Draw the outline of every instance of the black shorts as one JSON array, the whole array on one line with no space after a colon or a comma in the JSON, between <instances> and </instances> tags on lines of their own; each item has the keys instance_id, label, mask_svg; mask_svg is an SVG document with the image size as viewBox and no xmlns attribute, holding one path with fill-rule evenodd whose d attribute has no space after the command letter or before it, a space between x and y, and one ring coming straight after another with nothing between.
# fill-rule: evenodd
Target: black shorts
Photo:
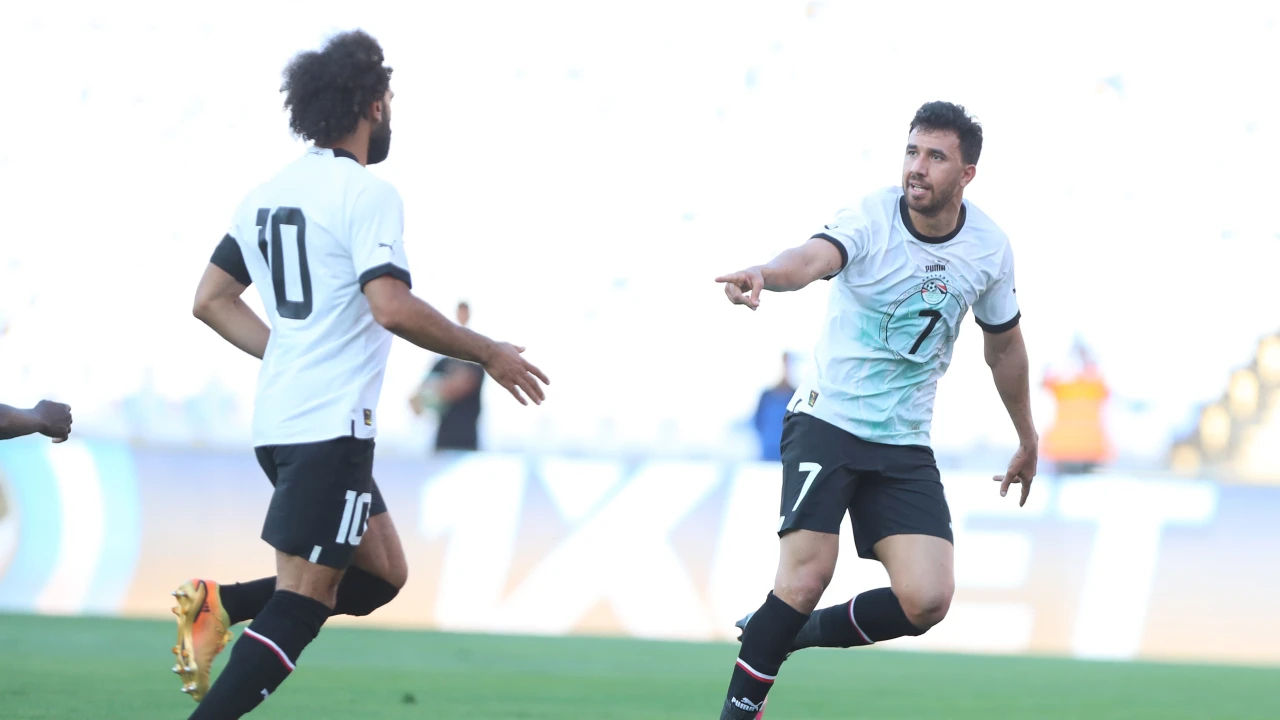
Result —
<instances>
[{"instance_id":1,"label":"black shorts","mask_svg":"<svg viewBox=\"0 0 1280 720\"><path fill-rule=\"evenodd\" d=\"M929 447L917 445L898 446L866 441L824 421L804 413L789 413L784 419L781 449L784 471L779 536L798 529L838 534L846 511L850 517L859 557L875 560L874 545L883 538L901 534L931 535L953 542L950 515L933 452Z\"/></svg>"},{"instance_id":2,"label":"black shorts","mask_svg":"<svg viewBox=\"0 0 1280 720\"><path fill-rule=\"evenodd\" d=\"M373 479L374 440L349 437L342 437L320 442L256 447L257 460L275 488L260 537L279 551L307 559L311 562L339 569L348 567L367 527L368 518L386 512L386 505Z\"/></svg>"}]
</instances>

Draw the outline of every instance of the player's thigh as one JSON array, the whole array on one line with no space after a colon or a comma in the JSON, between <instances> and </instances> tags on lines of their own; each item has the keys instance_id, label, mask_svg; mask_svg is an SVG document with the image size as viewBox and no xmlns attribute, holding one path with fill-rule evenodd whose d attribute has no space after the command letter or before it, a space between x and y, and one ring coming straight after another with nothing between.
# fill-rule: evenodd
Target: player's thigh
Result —
<instances>
[{"instance_id":1,"label":"player's thigh","mask_svg":"<svg viewBox=\"0 0 1280 720\"><path fill-rule=\"evenodd\" d=\"M853 493L855 478L846 466L846 454L853 437L837 427L804 413L789 413L784 419L781 446L783 477L778 534L781 538L797 530L838 535Z\"/></svg>"},{"instance_id":2,"label":"player's thigh","mask_svg":"<svg viewBox=\"0 0 1280 720\"><path fill-rule=\"evenodd\" d=\"M892 446L874 443L866 443L860 452L869 471L860 476L849 510L859 557L867 559L881 559L877 550L878 545L883 539L899 535L924 535L939 539L949 545L953 540L950 513L932 451L922 446Z\"/></svg>"},{"instance_id":3,"label":"player's thigh","mask_svg":"<svg viewBox=\"0 0 1280 720\"><path fill-rule=\"evenodd\" d=\"M854 438L841 429L804 413L790 413L784 420L782 443L783 482L778 533L780 537L780 557L774 593L796 609L807 613L815 606L832 577L838 555L840 529L855 486L855 476L846 465L846 454Z\"/></svg>"},{"instance_id":4,"label":"player's thigh","mask_svg":"<svg viewBox=\"0 0 1280 720\"><path fill-rule=\"evenodd\" d=\"M380 495L375 483L373 509L369 518L367 527L353 558L353 565L379 577L397 587L403 587L407 579L408 570L407 563L400 538L390 515L381 501Z\"/></svg>"},{"instance_id":5,"label":"player's thigh","mask_svg":"<svg viewBox=\"0 0 1280 720\"><path fill-rule=\"evenodd\" d=\"M275 487L263 527L262 538L282 553L300 558L307 562L341 571L350 565L365 533L374 501L372 471L373 441L344 437L322 442L275 446L269 449L275 469Z\"/></svg>"}]
</instances>

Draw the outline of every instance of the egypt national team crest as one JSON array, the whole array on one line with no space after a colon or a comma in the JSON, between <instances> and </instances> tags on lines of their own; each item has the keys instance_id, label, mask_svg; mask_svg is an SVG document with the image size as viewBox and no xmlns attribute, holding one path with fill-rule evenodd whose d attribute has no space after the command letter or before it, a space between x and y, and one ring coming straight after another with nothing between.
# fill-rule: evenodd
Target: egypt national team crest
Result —
<instances>
[{"instance_id":1,"label":"egypt national team crest","mask_svg":"<svg viewBox=\"0 0 1280 720\"><path fill-rule=\"evenodd\" d=\"M941 278L932 278L926 280L921 289L921 295L926 304L933 306L940 304L947 298L948 290L945 280Z\"/></svg>"},{"instance_id":2,"label":"egypt national team crest","mask_svg":"<svg viewBox=\"0 0 1280 720\"><path fill-rule=\"evenodd\" d=\"M960 321L967 311L967 305L961 293L956 291L939 266L930 266L931 272L922 280L909 286L886 310L882 319L880 331L881 341L898 358L924 362L945 351L952 343Z\"/></svg>"}]
</instances>

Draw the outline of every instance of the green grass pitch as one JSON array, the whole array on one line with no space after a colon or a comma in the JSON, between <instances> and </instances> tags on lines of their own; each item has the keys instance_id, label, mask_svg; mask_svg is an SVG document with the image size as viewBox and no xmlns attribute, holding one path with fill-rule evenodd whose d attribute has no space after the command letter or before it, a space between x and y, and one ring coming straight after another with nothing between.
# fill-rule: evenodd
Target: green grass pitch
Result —
<instances>
[{"instance_id":1,"label":"green grass pitch","mask_svg":"<svg viewBox=\"0 0 1280 720\"><path fill-rule=\"evenodd\" d=\"M250 718L321 720L428 718L447 720L657 718L713 720L717 716L736 651L736 645L665 643L618 639L513 637L334 628L326 630L304 655L296 673ZM1280 717L1280 669L1088 662L1050 659L918 654L867 650L811 650L796 654L785 664L768 706L767 720L867 719L872 720L1274 720ZM0 719L90 718L94 720L186 718L194 706L170 671L173 622L0 615Z\"/></svg>"}]
</instances>

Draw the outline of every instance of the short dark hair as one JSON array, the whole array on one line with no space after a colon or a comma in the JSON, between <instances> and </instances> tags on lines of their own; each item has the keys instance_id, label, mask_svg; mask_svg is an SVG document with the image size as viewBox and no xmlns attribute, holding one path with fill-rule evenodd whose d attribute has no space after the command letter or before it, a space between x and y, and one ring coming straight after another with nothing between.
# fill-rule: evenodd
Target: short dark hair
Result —
<instances>
[{"instance_id":1,"label":"short dark hair","mask_svg":"<svg viewBox=\"0 0 1280 720\"><path fill-rule=\"evenodd\" d=\"M909 132L918 129L955 132L958 137L962 159L967 164L976 164L981 153L983 140L982 126L968 114L963 106L943 101L932 101L921 106L912 120Z\"/></svg>"},{"instance_id":2,"label":"short dark hair","mask_svg":"<svg viewBox=\"0 0 1280 720\"><path fill-rule=\"evenodd\" d=\"M331 37L321 51L305 51L294 57L284 71L281 92L285 94L284 107L290 111L290 127L295 135L321 146L331 145L354 132L361 117L366 117L371 104L384 98L389 86L392 69L384 65L384 53L378 42L362 30L352 30Z\"/></svg>"}]
</instances>

